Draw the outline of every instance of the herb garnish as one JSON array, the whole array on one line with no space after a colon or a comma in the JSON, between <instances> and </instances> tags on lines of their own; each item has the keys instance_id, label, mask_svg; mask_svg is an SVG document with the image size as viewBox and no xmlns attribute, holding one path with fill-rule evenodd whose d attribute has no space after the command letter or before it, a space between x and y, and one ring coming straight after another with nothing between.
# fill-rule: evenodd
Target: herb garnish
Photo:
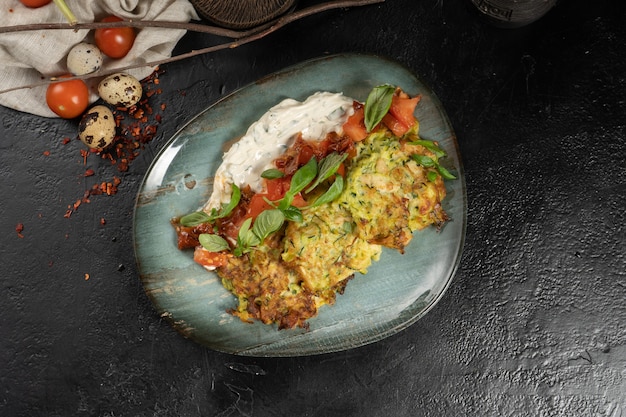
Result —
<instances>
[{"instance_id":1,"label":"herb garnish","mask_svg":"<svg viewBox=\"0 0 626 417\"><path fill-rule=\"evenodd\" d=\"M388 84L384 84L373 88L367 98L364 109L364 121L367 132L371 132L374 128L380 122L390 109L392 101L393 94L395 90L395 87Z\"/></svg>"},{"instance_id":2,"label":"herb garnish","mask_svg":"<svg viewBox=\"0 0 626 417\"><path fill-rule=\"evenodd\" d=\"M432 152L436 156L434 158L424 155L414 154L410 157L420 165L426 168L434 167L444 179L449 180L456 179L456 176L451 173L445 168L439 164L438 159L447 156L446 152L437 146L434 142L425 140L419 140L408 143L412 145L420 145ZM435 181L437 175L435 171L431 171L426 175L430 181Z\"/></svg>"},{"instance_id":3,"label":"herb garnish","mask_svg":"<svg viewBox=\"0 0 626 417\"><path fill-rule=\"evenodd\" d=\"M239 203L241 196L241 192L238 186L232 183L232 193L230 202L226 205L221 206L220 211L214 208L211 210L211 214L201 211L194 212L181 217L179 221L182 226L192 227L204 223L213 223L218 219L223 218L228 216Z\"/></svg>"}]
</instances>

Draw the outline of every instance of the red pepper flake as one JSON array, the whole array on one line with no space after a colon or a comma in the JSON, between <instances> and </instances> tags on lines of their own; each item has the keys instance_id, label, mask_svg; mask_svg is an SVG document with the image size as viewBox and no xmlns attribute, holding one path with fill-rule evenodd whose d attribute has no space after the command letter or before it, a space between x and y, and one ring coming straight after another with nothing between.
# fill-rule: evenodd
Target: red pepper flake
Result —
<instances>
[{"instance_id":1,"label":"red pepper flake","mask_svg":"<svg viewBox=\"0 0 626 417\"><path fill-rule=\"evenodd\" d=\"M162 120L162 114L155 112L148 99L156 94L160 94L162 90L154 86L159 84L158 76L164 72L158 69L142 81L144 97L139 103L128 108L119 107L114 110L117 132L113 146L103 150L93 149L80 149L80 154L84 165L87 165L87 158L94 153L104 160L108 160L116 167L119 172L127 172L133 161L140 155L140 151L157 135L157 129ZM98 179L84 193L83 197L73 204L69 205L64 217L69 218L78 208L81 204L89 203L92 196L99 195L112 196L118 192L118 187L121 183L121 178L115 176L112 181L105 181ZM83 176L97 178L96 172L92 169L86 169ZM160 104L156 109L162 112L166 109L166 104ZM70 139L64 137L64 143L68 143Z\"/></svg>"},{"instance_id":2,"label":"red pepper flake","mask_svg":"<svg viewBox=\"0 0 626 417\"><path fill-rule=\"evenodd\" d=\"M65 137L64 139L63 137L62 144L64 145L68 144L71 140L69 137Z\"/></svg>"},{"instance_id":3,"label":"red pepper flake","mask_svg":"<svg viewBox=\"0 0 626 417\"><path fill-rule=\"evenodd\" d=\"M24 236L22 233L24 229L24 227L23 223L18 223L15 228L16 232L17 232L17 236L20 238L24 238Z\"/></svg>"},{"instance_id":4,"label":"red pepper flake","mask_svg":"<svg viewBox=\"0 0 626 417\"><path fill-rule=\"evenodd\" d=\"M80 153L83 159L83 165L86 165L86 160L90 152L84 149L80 149Z\"/></svg>"},{"instance_id":5,"label":"red pepper flake","mask_svg":"<svg viewBox=\"0 0 626 417\"><path fill-rule=\"evenodd\" d=\"M50 156L50 152L51 151L47 150L43 152L43 155L46 156Z\"/></svg>"},{"instance_id":6,"label":"red pepper flake","mask_svg":"<svg viewBox=\"0 0 626 417\"><path fill-rule=\"evenodd\" d=\"M103 226L106 225L106 221L104 217L103 216L100 220L100 224Z\"/></svg>"}]
</instances>

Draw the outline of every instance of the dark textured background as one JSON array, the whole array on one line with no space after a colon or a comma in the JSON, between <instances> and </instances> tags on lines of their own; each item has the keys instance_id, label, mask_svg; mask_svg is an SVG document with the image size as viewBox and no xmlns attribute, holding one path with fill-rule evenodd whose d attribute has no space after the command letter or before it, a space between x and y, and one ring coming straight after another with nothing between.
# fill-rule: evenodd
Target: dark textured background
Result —
<instances>
[{"instance_id":1,"label":"dark textured background","mask_svg":"<svg viewBox=\"0 0 626 417\"><path fill-rule=\"evenodd\" d=\"M464 1L388 0L384 5L328 12L296 22L253 44L164 66L160 77L162 93L150 99L155 107L165 103L157 136L122 175L118 195L95 197L67 219L63 216L68 206L98 179L108 180L119 173L109 162L90 157L83 167L77 140L63 146L62 138L76 136L76 121L48 120L0 107L0 234L0 416L601 416L626 416L626 24L625 3L620 0L562 0L550 14L534 25L515 30L500 30L481 23ZM427 82L441 99L456 131L465 169L469 202L466 245L459 270L447 294L431 313L406 330L378 343L339 353L303 358L244 358L213 352L181 337L157 316L142 288L135 268L131 235L134 198L142 178L154 156L167 140L197 113L227 93L283 67L323 54L366 51L401 61ZM214 37L189 33L177 48L182 52L216 43ZM23 239L14 231L17 223L24 223ZM85 168L95 169L97 176L83 178Z\"/></svg>"}]
</instances>

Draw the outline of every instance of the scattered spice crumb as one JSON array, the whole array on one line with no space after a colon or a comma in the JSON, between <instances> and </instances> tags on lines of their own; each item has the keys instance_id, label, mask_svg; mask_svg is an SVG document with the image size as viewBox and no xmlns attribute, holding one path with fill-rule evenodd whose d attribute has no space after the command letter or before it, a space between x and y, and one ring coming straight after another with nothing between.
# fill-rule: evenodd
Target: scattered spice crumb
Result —
<instances>
[{"instance_id":1,"label":"scattered spice crumb","mask_svg":"<svg viewBox=\"0 0 626 417\"><path fill-rule=\"evenodd\" d=\"M158 124L162 122L162 115L153 111L148 99L154 95L161 93L161 89L154 86L159 84L159 76L164 72L158 68L149 76L141 81L144 92L144 98L137 104L128 108L120 108L114 109L114 113L117 127L117 134L113 145L103 150L81 148L79 151L83 166L87 165L87 158L96 155L102 159L109 160L117 169L120 173L127 172L132 162L139 156L140 152L150 141L156 137ZM90 196L103 195L111 196L116 194L122 181L120 177L114 176L113 180L107 181L99 180L84 192L83 196L76 200L73 204L69 204L64 217L69 218L82 204L91 202ZM85 169L84 177L97 177L94 169ZM63 144L67 143L72 139L64 137ZM159 108L162 112L166 106L162 103ZM104 225L104 218L100 221Z\"/></svg>"},{"instance_id":2,"label":"scattered spice crumb","mask_svg":"<svg viewBox=\"0 0 626 417\"><path fill-rule=\"evenodd\" d=\"M24 227L23 223L18 223L15 228L16 232L17 232L17 236L20 238L24 238L24 236L22 233L24 229Z\"/></svg>"},{"instance_id":3,"label":"scattered spice crumb","mask_svg":"<svg viewBox=\"0 0 626 417\"><path fill-rule=\"evenodd\" d=\"M103 216L100 220L100 223L103 227L106 223L106 221L104 217Z\"/></svg>"},{"instance_id":4,"label":"scattered spice crumb","mask_svg":"<svg viewBox=\"0 0 626 417\"><path fill-rule=\"evenodd\" d=\"M87 273L85 273L84 278L86 281L90 279L90 275Z\"/></svg>"}]
</instances>

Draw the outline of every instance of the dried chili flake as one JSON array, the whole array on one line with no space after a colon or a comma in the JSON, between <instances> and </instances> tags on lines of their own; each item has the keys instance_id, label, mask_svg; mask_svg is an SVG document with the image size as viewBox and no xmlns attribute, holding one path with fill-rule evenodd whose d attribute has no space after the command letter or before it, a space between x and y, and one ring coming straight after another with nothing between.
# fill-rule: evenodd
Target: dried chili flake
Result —
<instances>
[{"instance_id":1,"label":"dried chili flake","mask_svg":"<svg viewBox=\"0 0 626 417\"><path fill-rule=\"evenodd\" d=\"M50 156L50 152L51 151L47 150L43 152L43 155L46 156Z\"/></svg>"},{"instance_id":2,"label":"dried chili flake","mask_svg":"<svg viewBox=\"0 0 626 417\"><path fill-rule=\"evenodd\" d=\"M68 144L71 140L69 137L65 137L64 139L63 137L62 144L64 145Z\"/></svg>"},{"instance_id":3,"label":"dried chili flake","mask_svg":"<svg viewBox=\"0 0 626 417\"><path fill-rule=\"evenodd\" d=\"M15 228L17 235L20 238L24 238L24 236L22 233L24 229L24 227L23 223L18 223Z\"/></svg>"},{"instance_id":4,"label":"dried chili flake","mask_svg":"<svg viewBox=\"0 0 626 417\"><path fill-rule=\"evenodd\" d=\"M95 173L93 169L87 169L84 174L85 177L89 177L95 175Z\"/></svg>"},{"instance_id":5,"label":"dried chili flake","mask_svg":"<svg viewBox=\"0 0 626 417\"><path fill-rule=\"evenodd\" d=\"M104 217L103 216L100 220L100 223L103 227L106 223L106 221Z\"/></svg>"}]
</instances>

